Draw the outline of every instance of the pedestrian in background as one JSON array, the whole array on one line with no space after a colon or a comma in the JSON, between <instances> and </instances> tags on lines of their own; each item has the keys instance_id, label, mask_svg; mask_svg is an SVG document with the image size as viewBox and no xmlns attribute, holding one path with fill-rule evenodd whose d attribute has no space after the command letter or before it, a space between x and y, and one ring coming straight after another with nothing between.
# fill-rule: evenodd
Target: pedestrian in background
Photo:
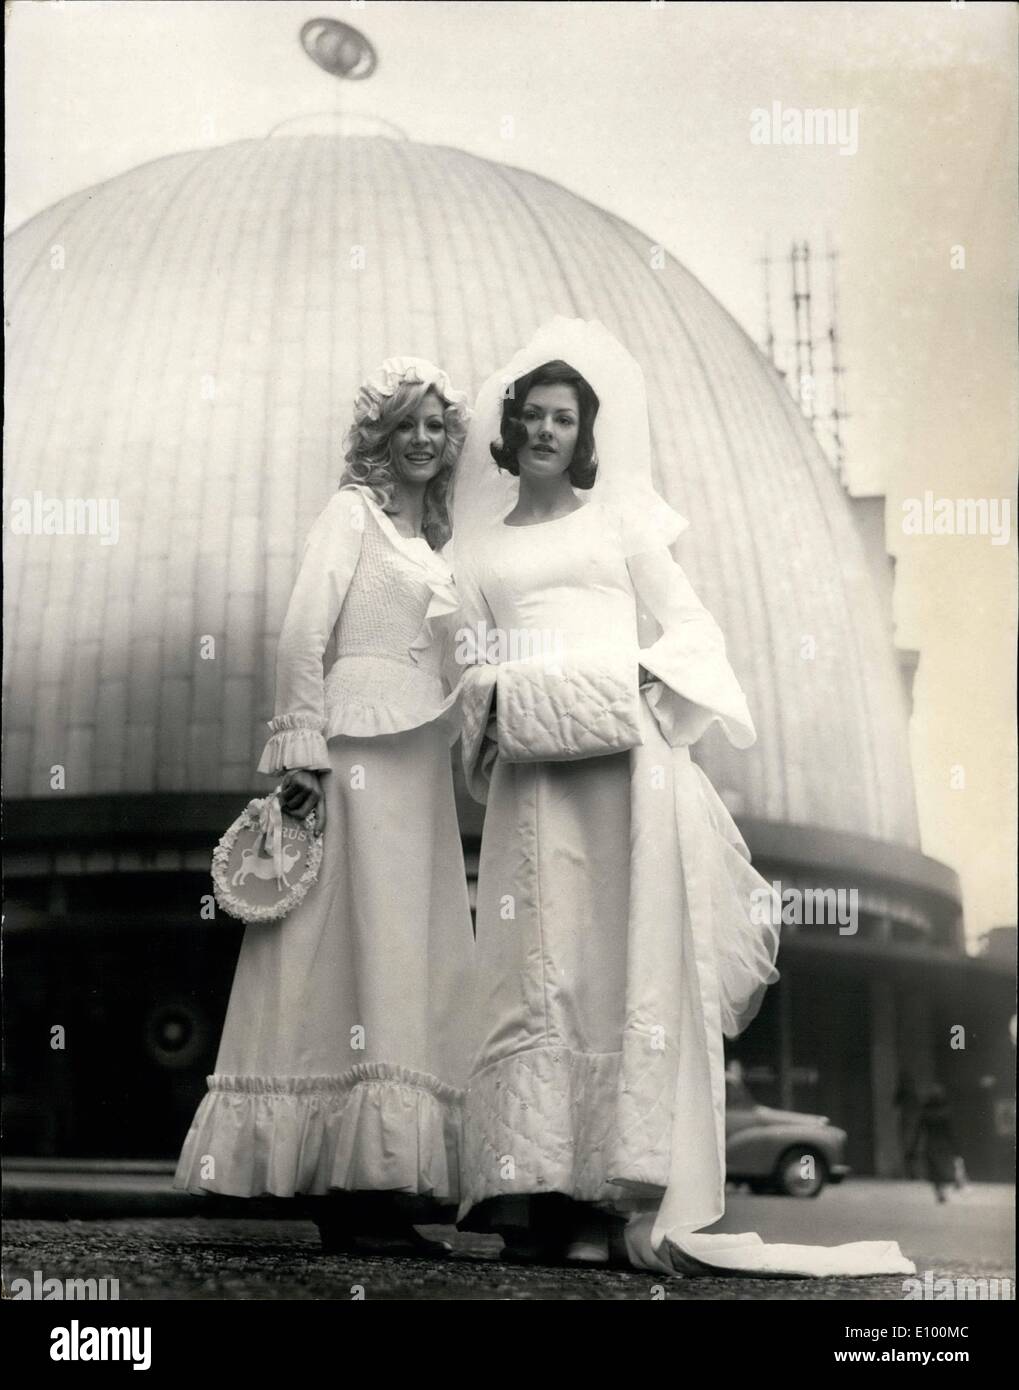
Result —
<instances>
[{"instance_id":1,"label":"pedestrian in background","mask_svg":"<svg viewBox=\"0 0 1019 1390\"><path fill-rule=\"evenodd\" d=\"M909 1072L902 1072L895 1096L895 1107L898 1113L898 1133L903 1176L913 1180L916 1176L914 1160L914 1151L921 1107L920 1095L915 1080Z\"/></svg>"},{"instance_id":2,"label":"pedestrian in background","mask_svg":"<svg viewBox=\"0 0 1019 1390\"><path fill-rule=\"evenodd\" d=\"M938 1203L947 1202L948 1189L954 1185L961 1186L958 1181L961 1158L945 1088L939 1084L931 1087L920 1112L911 1158L922 1151L925 1161L927 1177L933 1186Z\"/></svg>"}]
</instances>

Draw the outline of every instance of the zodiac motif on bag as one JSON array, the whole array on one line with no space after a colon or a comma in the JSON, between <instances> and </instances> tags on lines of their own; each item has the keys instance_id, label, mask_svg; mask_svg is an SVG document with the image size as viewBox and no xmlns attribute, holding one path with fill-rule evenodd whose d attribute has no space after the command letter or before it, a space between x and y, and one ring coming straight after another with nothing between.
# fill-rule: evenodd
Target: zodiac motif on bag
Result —
<instances>
[{"instance_id":1,"label":"zodiac motif on bag","mask_svg":"<svg viewBox=\"0 0 1019 1390\"><path fill-rule=\"evenodd\" d=\"M216 902L229 914L247 923L279 920L302 899L317 877L322 857L322 837L317 831L314 811L301 823L281 810L279 786L267 798L254 798L222 837L213 854L212 873Z\"/></svg>"}]
</instances>

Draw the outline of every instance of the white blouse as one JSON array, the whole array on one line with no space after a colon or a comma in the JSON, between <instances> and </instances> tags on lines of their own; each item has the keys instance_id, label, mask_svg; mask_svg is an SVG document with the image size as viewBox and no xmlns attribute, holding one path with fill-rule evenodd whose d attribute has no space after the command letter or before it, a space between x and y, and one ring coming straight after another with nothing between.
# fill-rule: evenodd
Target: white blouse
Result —
<instances>
[{"instance_id":1,"label":"white blouse","mask_svg":"<svg viewBox=\"0 0 1019 1390\"><path fill-rule=\"evenodd\" d=\"M437 617L457 611L457 600L448 564L421 538L403 537L366 488L346 485L333 496L310 529L277 648L275 711L258 771L273 774L288 769L330 770L327 740L338 735L362 738L404 731L440 719L452 742L456 738L455 699L443 679L441 653L431 625Z\"/></svg>"}]
</instances>

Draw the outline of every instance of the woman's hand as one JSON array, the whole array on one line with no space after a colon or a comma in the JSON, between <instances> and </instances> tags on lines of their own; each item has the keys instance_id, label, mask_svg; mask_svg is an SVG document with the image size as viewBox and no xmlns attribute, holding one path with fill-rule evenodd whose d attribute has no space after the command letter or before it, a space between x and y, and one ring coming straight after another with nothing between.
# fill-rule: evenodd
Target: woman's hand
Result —
<instances>
[{"instance_id":1,"label":"woman's hand","mask_svg":"<svg viewBox=\"0 0 1019 1390\"><path fill-rule=\"evenodd\" d=\"M307 770L290 770L285 773L281 782L280 800L281 808L288 814L302 821L312 811L316 811L316 833L323 833L326 823L326 800L320 777L317 773Z\"/></svg>"}]
</instances>

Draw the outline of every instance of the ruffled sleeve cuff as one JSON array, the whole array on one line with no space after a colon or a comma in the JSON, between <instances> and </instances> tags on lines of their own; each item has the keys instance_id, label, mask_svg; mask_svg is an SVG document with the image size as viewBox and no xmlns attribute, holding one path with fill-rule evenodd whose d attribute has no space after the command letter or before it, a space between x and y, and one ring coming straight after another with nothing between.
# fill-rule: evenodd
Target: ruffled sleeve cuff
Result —
<instances>
[{"instance_id":1,"label":"ruffled sleeve cuff","mask_svg":"<svg viewBox=\"0 0 1019 1390\"><path fill-rule=\"evenodd\" d=\"M754 744L756 734L744 694L727 657L725 639L720 627L700 602L683 573L666 548L631 556L628 562L637 593L638 606L655 620L660 635L653 643L640 649L639 663L659 681L648 690L647 699L670 747L695 744L712 722L718 720L731 744L741 749Z\"/></svg>"},{"instance_id":2,"label":"ruffled sleeve cuff","mask_svg":"<svg viewBox=\"0 0 1019 1390\"><path fill-rule=\"evenodd\" d=\"M756 741L756 733L745 696L726 658L721 635L715 642L709 624L690 624L685 632L667 634L652 646L640 651L640 664L658 679L647 691L648 702L670 746L687 746L697 742L713 722L719 721L730 743L738 749L745 749Z\"/></svg>"},{"instance_id":3,"label":"ruffled sleeve cuff","mask_svg":"<svg viewBox=\"0 0 1019 1390\"><path fill-rule=\"evenodd\" d=\"M262 773L274 774L287 770L301 769L313 771L329 771L331 767L326 739L323 734L325 721L310 715L286 714L273 718L267 725L274 732L265 747L257 770Z\"/></svg>"}]
</instances>

